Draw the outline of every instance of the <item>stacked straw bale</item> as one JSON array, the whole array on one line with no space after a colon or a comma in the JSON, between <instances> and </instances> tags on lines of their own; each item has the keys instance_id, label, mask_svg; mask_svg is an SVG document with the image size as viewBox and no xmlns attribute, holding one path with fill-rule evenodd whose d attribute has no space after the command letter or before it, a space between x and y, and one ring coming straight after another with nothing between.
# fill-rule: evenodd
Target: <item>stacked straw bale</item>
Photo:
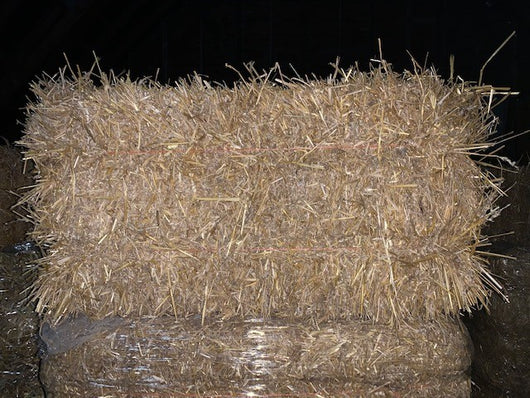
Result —
<instances>
[{"instance_id":1,"label":"stacked straw bale","mask_svg":"<svg viewBox=\"0 0 530 398\"><path fill-rule=\"evenodd\" d=\"M49 350L40 375L49 393L68 396L154 394L179 396L273 394L317 396L469 396L470 347L467 332L451 316L487 300L489 286L497 287L477 249L485 241L479 229L497 214L498 181L480 167L470 155L486 150L495 123L482 97L493 88L444 82L431 71L397 74L383 61L369 72L338 69L328 80L288 79L276 68L262 75L250 68L250 76L231 87L211 84L197 76L167 87L147 79L139 81L89 73L67 78L64 72L40 80L31 87L38 100L29 105L22 146L36 165L36 186L22 199L36 221L32 237L49 249L39 262L40 272L33 289L38 312L46 318L40 333Z\"/></svg>"},{"instance_id":2,"label":"stacked straw bale","mask_svg":"<svg viewBox=\"0 0 530 398\"><path fill-rule=\"evenodd\" d=\"M36 188L24 198L37 222L32 237L50 247L34 290L38 310L54 323L71 313L82 312L95 319L107 316L173 316L178 319L195 314L225 318L311 317L319 321L356 319L360 316L383 322L414 318L429 319L458 312L486 299L488 291L484 283L492 280L476 248L482 241L479 228L496 214L497 183L481 170L469 154L485 149L495 122L481 98L492 89L444 82L431 71L396 74L385 63L368 73L337 69L337 75L326 80L286 79L277 68L264 75L255 74L232 87L213 85L197 76L170 88L148 80L133 81L102 74L96 84L91 73L68 78L63 73L42 79L31 86L37 101L29 105L23 144L38 170Z\"/></svg>"},{"instance_id":3,"label":"stacked straw bale","mask_svg":"<svg viewBox=\"0 0 530 398\"><path fill-rule=\"evenodd\" d=\"M326 323L317 326L302 322L289 322L278 320L217 321L201 324L201 320L176 321L168 316L152 319L123 322L99 337L65 352L50 357L43 361L42 380L48 392L56 396L171 396L176 397L211 396L354 397L469 397L471 386L467 372L471 362L470 339L459 321L443 320L434 322L414 321L396 330L367 321L349 321Z\"/></svg>"},{"instance_id":4,"label":"stacked straw bale","mask_svg":"<svg viewBox=\"0 0 530 398\"><path fill-rule=\"evenodd\" d=\"M35 253L27 253L15 254L14 245L25 240L25 234L32 224L16 219L26 215L22 209L16 209L20 214L16 214L13 209L23 189L32 183L31 175L23 173L25 168L20 151L9 145L0 145L0 343L0 395L8 397L26 397L42 395L42 389L38 379L37 336L39 320L32 304L28 304L28 297L31 286L35 280L37 273L35 267L25 264L36 258Z\"/></svg>"}]
</instances>

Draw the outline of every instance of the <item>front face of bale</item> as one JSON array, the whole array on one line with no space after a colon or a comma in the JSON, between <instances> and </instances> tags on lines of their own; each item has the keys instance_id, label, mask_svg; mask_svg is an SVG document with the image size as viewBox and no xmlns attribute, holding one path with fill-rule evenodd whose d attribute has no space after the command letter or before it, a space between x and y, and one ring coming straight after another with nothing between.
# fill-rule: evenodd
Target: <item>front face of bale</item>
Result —
<instances>
[{"instance_id":1,"label":"front face of bale","mask_svg":"<svg viewBox=\"0 0 530 398\"><path fill-rule=\"evenodd\" d=\"M317 326L299 321L292 323L281 320L224 321L201 324L200 320L176 320L171 317L127 321L109 328L96 327L98 334L67 351L52 353L43 359L41 378L48 394L56 396L91 396L142 395L201 397L281 396L288 397L396 397L470 397L470 377L466 374L471 362L469 336L459 321L447 320L433 322L413 321L397 329L360 320L326 323ZM59 336L74 336L78 320L70 319L58 326ZM84 330L86 318L80 318Z\"/></svg>"},{"instance_id":2,"label":"front face of bale","mask_svg":"<svg viewBox=\"0 0 530 398\"><path fill-rule=\"evenodd\" d=\"M35 208L35 239L52 242L49 255L41 261L42 271L35 289L39 310L57 319L67 313L82 311L92 316L127 315L193 314L231 316L313 316L319 319L346 319L361 315L383 320L410 316L431 317L464 309L487 296L481 280L483 261L474 255L481 225L489 218L496 193L488 191L490 182L470 158L467 150L487 136L490 128L477 92L446 85L430 73L400 76L378 69L366 74L353 71L340 81L285 82L281 88L259 79L243 82L234 88L212 87L198 79L169 88L144 82L106 81L96 88L87 76L71 81L60 78L33 85L39 101L30 106L23 143L40 171L36 189L25 198Z\"/></svg>"}]
</instances>

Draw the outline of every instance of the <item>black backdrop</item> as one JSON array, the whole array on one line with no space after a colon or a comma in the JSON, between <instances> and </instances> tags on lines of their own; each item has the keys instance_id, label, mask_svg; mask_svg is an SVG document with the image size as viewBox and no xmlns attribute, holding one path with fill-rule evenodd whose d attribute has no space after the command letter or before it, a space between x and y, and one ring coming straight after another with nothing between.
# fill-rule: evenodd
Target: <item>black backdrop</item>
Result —
<instances>
[{"instance_id":1,"label":"black backdrop","mask_svg":"<svg viewBox=\"0 0 530 398\"><path fill-rule=\"evenodd\" d=\"M268 68L278 62L289 75L289 64L301 74L327 75L331 70L329 63L340 57L343 67L358 62L361 69L366 70L370 59L379 57L378 38L382 43L383 56L398 71L412 68L409 53L421 64L435 66L442 78L449 78L449 58L452 53L455 58L455 72L466 80L477 80L482 66L499 45L515 30L515 35L486 67L483 82L499 86L508 86L522 93L497 109L502 122L499 130L521 132L530 128L530 7L529 2L508 0L443 0L430 2L417 0L382 1L338 0L185 0L166 1L146 0L112 1L88 0L54 0L34 2L15 0L4 0L0 7L0 102L1 122L0 135L11 141L20 137L24 115L22 111L29 95L29 83L44 72L52 75L65 64L64 53L72 65L79 65L82 70L88 70L94 61L93 52L99 57L102 70L112 69L117 73L130 71L132 77L157 76L159 81L170 83L195 71L212 80L230 82L237 78L236 74L225 67L226 62L241 70L243 62L254 61L259 69ZM527 163L530 150L530 134L510 141L504 154Z\"/></svg>"}]
</instances>

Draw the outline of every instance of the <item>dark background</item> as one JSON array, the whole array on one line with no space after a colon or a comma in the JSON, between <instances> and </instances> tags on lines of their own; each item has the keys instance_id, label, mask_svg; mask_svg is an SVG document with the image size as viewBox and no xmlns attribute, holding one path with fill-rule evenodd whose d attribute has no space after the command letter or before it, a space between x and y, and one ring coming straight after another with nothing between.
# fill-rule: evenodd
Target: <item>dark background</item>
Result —
<instances>
[{"instance_id":1,"label":"dark background","mask_svg":"<svg viewBox=\"0 0 530 398\"><path fill-rule=\"evenodd\" d=\"M499 132L522 132L530 128L530 85L529 24L530 2L504 0L443 0L430 2L423 0L377 1L343 0L192 0L159 1L151 0L109 1L87 0L55 0L34 2L15 0L4 0L0 7L0 50L1 58L0 81L1 135L12 142L20 137L24 115L22 109L30 96L29 83L45 72L52 75L65 65L64 53L72 66L79 65L81 70L89 70L94 61L93 51L98 56L102 70L112 69L117 73L130 71L131 77L156 76L163 83L170 83L195 71L207 76L210 80L232 82L238 75L225 67L226 62L242 71L244 62L254 61L258 69L268 68L278 61L286 74L290 74L289 63L301 74L328 75L333 69L328 65L339 56L343 67L358 63L362 70L368 70L369 59L379 57L378 38L382 41L383 56L398 71L413 68L408 51L421 65L434 66L443 78L449 78L449 57L455 55L455 73L467 81L477 81L483 64L512 32L517 33L485 68L483 83L508 87L521 93L497 109L501 122ZM526 164L530 151L530 133L509 141L505 154Z\"/></svg>"}]
</instances>

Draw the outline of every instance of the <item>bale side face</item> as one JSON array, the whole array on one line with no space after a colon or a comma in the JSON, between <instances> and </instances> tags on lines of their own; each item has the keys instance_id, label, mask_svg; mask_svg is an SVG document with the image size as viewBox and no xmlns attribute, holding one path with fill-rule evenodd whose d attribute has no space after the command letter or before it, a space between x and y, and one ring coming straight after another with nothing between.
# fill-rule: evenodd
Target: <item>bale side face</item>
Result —
<instances>
[{"instance_id":1,"label":"bale side face","mask_svg":"<svg viewBox=\"0 0 530 398\"><path fill-rule=\"evenodd\" d=\"M43 361L42 378L48 394L74 396L128 394L155 394L181 396L249 396L253 393L260 396L279 394L283 396L396 396L469 397L470 381L466 373L471 362L470 339L460 322L451 320L440 322L414 322L397 330L365 321L354 321L316 325L302 322L294 323L283 320L207 321L202 327L199 321L178 321L165 317L154 319L138 319L99 336L67 352L50 356Z\"/></svg>"},{"instance_id":2,"label":"bale side face","mask_svg":"<svg viewBox=\"0 0 530 398\"><path fill-rule=\"evenodd\" d=\"M487 297L482 280L485 262L475 254L482 224L492 215L496 190L468 154L492 129L477 91L448 85L430 73L398 75L378 68L370 73L352 71L341 80L288 82L282 88L257 78L232 87L212 87L199 79L173 87L161 87L152 83L104 79L98 88L85 76L71 81L61 77L35 84L33 89L40 101L30 106L23 145L28 148L26 156L34 160L40 172L37 187L25 199L34 206L37 222L33 236L38 240L51 242L50 254L41 261L42 271L35 290L39 310L57 320L68 313L81 311L98 318L109 315L220 314L225 317L312 316L318 319L350 319L361 315L380 320L401 319L412 316L430 318L459 311Z\"/></svg>"}]
</instances>

